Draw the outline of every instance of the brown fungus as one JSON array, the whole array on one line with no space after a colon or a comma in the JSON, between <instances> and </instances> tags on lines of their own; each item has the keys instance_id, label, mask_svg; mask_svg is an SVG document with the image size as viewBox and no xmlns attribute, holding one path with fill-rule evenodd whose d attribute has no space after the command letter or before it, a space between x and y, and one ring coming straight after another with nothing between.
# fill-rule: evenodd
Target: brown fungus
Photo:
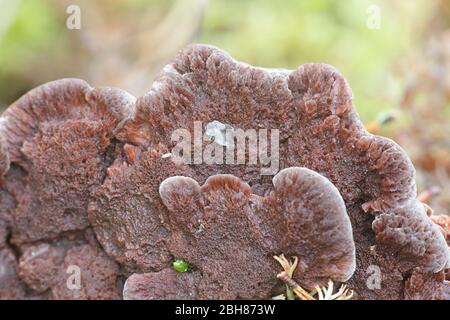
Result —
<instances>
[{"instance_id":1,"label":"brown fungus","mask_svg":"<svg viewBox=\"0 0 450 320\"><path fill-rule=\"evenodd\" d=\"M444 272L440 272L436 274L426 273L422 272L420 269L416 269L408 279L405 284L405 299L412 300L421 300L425 299L430 300L450 300L450 281L445 280L445 276Z\"/></svg>"},{"instance_id":2,"label":"brown fungus","mask_svg":"<svg viewBox=\"0 0 450 320\"><path fill-rule=\"evenodd\" d=\"M12 250L5 248L0 250L0 299L23 299L25 296L26 286L22 283L17 275L17 270L18 268L16 259Z\"/></svg>"},{"instance_id":3,"label":"brown fungus","mask_svg":"<svg viewBox=\"0 0 450 320\"><path fill-rule=\"evenodd\" d=\"M98 246L78 241L68 241L66 240L53 245L46 243L29 246L25 249L19 260L19 276L27 286L38 293L42 293L48 290L52 299L117 299L121 298L121 287L119 281L120 274L118 265L103 252Z\"/></svg>"},{"instance_id":4,"label":"brown fungus","mask_svg":"<svg viewBox=\"0 0 450 320\"><path fill-rule=\"evenodd\" d=\"M443 234L446 239L448 245L450 246L450 216L446 215L436 215L432 214L430 217L431 221L439 226Z\"/></svg>"},{"instance_id":5,"label":"brown fungus","mask_svg":"<svg viewBox=\"0 0 450 320\"><path fill-rule=\"evenodd\" d=\"M160 270L169 263L171 258L167 246L167 241L170 236L170 227L165 221L164 208L158 196L159 185L167 176L184 174L188 174L190 170L187 165L177 164L170 160L162 157L166 150L162 147L150 150L142 150L131 145L124 145L123 154L119 156L112 166L107 169L107 176L103 184L95 193L96 200L90 203L88 213L90 222L93 227L97 237L107 254L123 265L127 270L136 272Z\"/></svg>"},{"instance_id":6,"label":"brown fungus","mask_svg":"<svg viewBox=\"0 0 450 320\"><path fill-rule=\"evenodd\" d=\"M8 230L10 222L10 216L8 211L13 204L13 201L9 193L2 188L1 187L3 183L4 176L10 168L9 156L7 148L6 143L2 136L0 134L0 249L4 246L8 236Z\"/></svg>"},{"instance_id":7,"label":"brown fungus","mask_svg":"<svg viewBox=\"0 0 450 320\"><path fill-rule=\"evenodd\" d=\"M0 134L0 183L2 182L3 178L3 177L9 169L10 165L10 163L8 151L7 147L6 142Z\"/></svg>"},{"instance_id":8,"label":"brown fungus","mask_svg":"<svg viewBox=\"0 0 450 320\"><path fill-rule=\"evenodd\" d=\"M414 201L405 207L389 210L377 215L373 223L373 228L376 235L378 250L386 248L385 250L394 251L399 258L398 267L405 271L420 266L424 272L436 273L443 270L448 265L448 252L442 245L442 234L435 224L427 217L424 206L420 202Z\"/></svg>"},{"instance_id":9,"label":"brown fungus","mask_svg":"<svg viewBox=\"0 0 450 320\"><path fill-rule=\"evenodd\" d=\"M49 83L32 90L9 107L2 115L0 130L0 136L4 138L11 164L0 190L0 247L10 236L8 246L14 246L22 262L19 276L28 287L26 298L38 294L47 298L70 297L77 298L101 298L102 296L95 293L86 292L82 290L101 290L100 281L93 282L91 286L69 293L49 293L44 288L49 285L38 283L46 277L32 282L33 272L43 272L38 270L33 271L31 266L23 265L29 244L37 245L42 241L52 244L66 241L71 238L85 239L84 230L88 228L87 211L88 202L92 191L99 186L106 175L105 171L114 158L115 146L114 132L126 118L132 116L135 98L118 89L106 88L92 88L82 80L72 79L65 79ZM59 283L63 286L68 275L64 274L61 267L53 260L53 255L48 255L41 267L50 271L56 268L61 271L51 276L56 277L61 274ZM82 255L74 255L81 266L85 261L94 268L93 274L101 274L99 270L95 270L95 261L104 258L87 257L84 250ZM105 298L120 297L119 290L110 291L110 287L107 295L103 294ZM98 257L104 256L109 259L100 248ZM0 298L8 297L0 293ZM119 276L118 269L113 271Z\"/></svg>"},{"instance_id":10,"label":"brown fungus","mask_svg":"<svg viewBox=\"0 0 450 320\"><path fill-rule=\"evenodd\" d=\"M450 251L450 216L446 215L437 215L431 214L430 218L432 222L438 225L446 240ZM450 281L450 260L445 271L445 277L447 281ZM448 287L447 290L450 290ZM447 286L449 285L448 283Z\"/></svg>"},{"instance_id":11,"label":"brown fungus","mask_svg":"<svg viewBox=\"0 0 450 320\"><path fill-rule=\"evenodd\" d=\"M127 121L119 135L124 139L145 147L157 143L165 145L170 150L175 144L170 135L178 128L188 129L194 136L194 121L201 121L203 127L214 121L245 130L253 128L280 129L280 169L296 166L307 167L327 177L338 189L344 200L352 223L357 255L357 269L349 284L359 298L372 299L404 299L404 285L413 267L419 267L426 273L438 272L445 266L449 258L445 241L438 228L430 223L424 210L416 199L415 172L410 160L402 149L391 140L369 134L359 120L352 103L352 93L344 77L334 68L321 64L306 64L293 71L256 68L237 62L220 50L209 46L190 46L182 51L163 71L148 94L137 100L135 117ZM232 174L251 184L253 191L259 195L266 195L270 189L270 178L260 175L259 165L190 165L191 177L201 182L218 172ZM375 288L367 286L373 267L380 271L381 288Z\"/></svg>"},{"instance_id":12,"label":"brown fungus","mask_svg":"<svg viewBox=\"0 0 450 320\"><path fill-rule=\"evenodd\" d=\"M0 131L6 142L11 162L23 171L22 175L13 177L24 182L22 188L12 191L18 206L11 212L12 222L14 227L13 242L18 243L56 237L62 232L85 229L88 225L86 209L90 194L104 179L106 168L109 164L109 153L114 131L125 118L133 114L134 98L119 89L102 88L94 89L83 81L74 79L65 79L43 85L29 92L8 108L2 115L3 121Z\"/></svg>"},{"instance_id":13,"label":"brown fungus","mask_svg":"<svg viewBox=\"0 0 450 320\"><path fill-rule=\"evenodd\" d=\"M101 250L88 244L70 248L67 252L58 274L58 280L51 289L52 294L55 299L80 299L84 300L89 299L104 299L109 300L122 298L121 287L119 280L119 266ZM72 280L68 276L68 274L77 272L79 270L81 278L78 286L76 282L72 283L73 286L68 286L67 282ZM74 266L79 269L74 269Z\"/></svg>"},{"instance_id":14,"label":"brown fungus","mask_svg":"<svg viewBox=\"0 0 450 320\"><path fill-rule=\"evenodd\" d=\"M279 265L272 259L273 255L283 252L299 257L299 265L293 278L311 290L317 285L325 285L329 279L344 282L350 278L355 268L355 251L350 222L343 201L335 187L325 178L309 169L301 168L289 168L283 170L273 178L274 190L266 197L260 197L252 193L251 188L233 175L216 175L209 178L201 188L194 179L183 177L170 177L161 184L159 191L163 202L169 211L169 224L172 232L168 247L172 255L186 259L195 271L193 275L189 274L175 275L168 271L161 274L165 277L170 276L180 280L167 283L149 275L133 276L125 287L129 297L141 298L145 297L164 298L165 290L176 292L178 283L195 276L196 298L203 299L258 299L269 298L278 283L274 277L278 273ZM138 280L147 280L140 290L135 289ZM169 287L173 282L174 288Z\"/></svg>"},{"instance_id":15,"label":"brown fungus","mask_svg":"<svg viewBox=\"0 0 450 320\"><path fill-rule=\"evenodd\" d=\"M181 274L171 269L164 269L161 271L153 273L134 274L129 277L125 283L123 294L124 300L148 300L163 299L178 300L176 299L190 300L197 299L197 285L201 278L200 274L197 272L193 273Z\"/></svg>"},{"instance_id":16,"label":"brown fungus","mask_svg":"<svg viewBox=\"0 0 450 320\"><path fill-rule=\"evenodd\" d=\"M304 64L294 71L253 67L236 61L219 49L201 44L184 48L164 70L146 95L137 99L118 89L92 88L80 80L60 80L36 88L21 98L3 113L0 126L0 135L4 140L0 153L0 175L4 177L0 189L0 246L9 253L14 245L21 256L29 246L45 243L51 246L77 237L86 246L85 229L93 229L104 253L120 265L119 273L129 277L125 291L125 298L152 298L191 297L173 287L177 283L196 297L267 297L275 283L264 278L272 271L274 277L280 270L272 254L298 255L300 260L295 280L308 287L316 283L325 284L327 276L337 281L345 281L358 299L446 298L447 285L442 274L449 261L449 251L444 237L438 226L430 222L425 209L416 198L415 173L410 160L401 148L390 140L369 134L359 120L352 102L352 93L344 77L333 67L321 64ZM187 163L171 153L177 142L171 138L176 129L186 129L193 138L197 120L203 131L219 124L224 128L279 130L279 169L283 170L273 184L271 175L261 175L261 158L255 163L224 164ZM303 167L331 182L316 185L317 190L334 185L343 201L351 224L356 255L356 268L351 278L351 255L339 241L350 242L346 232L318 236L317 231L326 228L350 228L342 219L342 203L334 203L340 210L322 214L321 221L303 220L311 209L296 211L296 205L316 204L312 210L325 211L332 202L316 202L314 187L303 193L294 188L277 189L277 180L284 186L299 184L292 167ZM28 295L53 286L35 281L31 275L22 270L16 283L15 267L9 267L11 283ZM228 261L214 260L213 239L227 239L221 245L228 250L234 245L243 247L240 258L231 268ZM186 259L194 267L192 273L175 274L170 268L171 257ZM253 274L247 274L246 256L261 263L261 281ZM3 254L0 263L12 266L17 263L18 256ZM185 216L175 214L170 196L179 197L179 209ZM181 183L185 189L168 191L169 183ZM419 288L439 288L439 294L432 295ZM373 275L379 278L379 286L368 286ZM211 234L205 222L217 228L217 234ZM170 282L172 287L162 290L158 283ZM74 254L73 260L84 261L83 254ZM335 248L334 256L329 257L327 251L330 246ZM231 269L236 268L236 279L229 278ZM235 288L239 281L250 287ZM296 221L288 229L285 221ZM200 236L207 240L204 244L197 241ZM309 238L324 242L322 247ZM296 234L300 229L308 239ZM280 218L272 216L281 210ZM204 257L191 251L203 252ZM80 294L85 298L96 295ZM251 156L246 150L245 160Z\"/></svg>"}]
</instances>

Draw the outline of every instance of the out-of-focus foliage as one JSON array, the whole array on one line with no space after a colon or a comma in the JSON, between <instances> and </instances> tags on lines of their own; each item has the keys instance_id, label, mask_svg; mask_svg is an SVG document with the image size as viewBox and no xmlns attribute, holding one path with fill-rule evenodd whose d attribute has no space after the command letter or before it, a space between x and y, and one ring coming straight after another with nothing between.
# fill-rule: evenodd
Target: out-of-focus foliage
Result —
<instances>
[{"instance_id":1,"label":"out-of-focus foliage","mask_svg":"<svg viewBox=\"0 0 450 320\"><path fill-rule=\"evenodd\" d=\"M5 103L9 102L19 94L29 89L27 78L33 77L32 65L28 65L27 61L32 60L34 55L38 52L47 48L62 49L65 47L54 42L55 37L61 28L57 21L57 19L52 7L42 1L37 1L1 0L0 4L2 8L8 7L8 9L0 10L0 20L9 22L3 25L0 34L0 107Z\"/></svg>"},{"instance_id":2,"label":"out-of-focus foliage","mask_svg":"<svg viewBox=\"0 0 450 320\"><path fill-rule=\"evenodd\" d=\"M139 69L136 65L143 57L155 55L157 45L152 39L152 32L174 4L176 0L6 0L0 0L0 9L7 6L8 10L0 10L0 21L8 20L8 24L0 25L0 107L4 107L34 86L62 77L78 77L86 79L96 85L121 85L120 80ZM81 30L69 30L65 24L69 15L66 11L70 5L79 5L81 12ZM147 38L148 41L136 41L138 37ZM139 45L139 52L135 54ZM151 75L148 83L151 84ZM199 0L188 0L190 2Z\"/></svg>"},{"instance_id":3,"label":"out-of-focus foliage","mask_svg":"<svg viewBox=\"0 0 450 320\"><path fill-rule=\"evenodd\" d=\"M410 50L416 43L432 9L433 1L351 0L342 1L330 0L303 1L297 0L273 1L269 0L219 0L211 1L204 25L203 41L214 44L225 49L238 59L254 64L267 67L283 67L294 68L304 62L319 62L332 64L342 71L351 84L359 111L364 120L374 118L380 110L392 107L392 102L400 95L401 86L395 78L393 64ZM381 29L369 29L366 22L370 16L369 7L377 4L380 10Z\"/></svg>"},{"instance_id":4,"label":"out-of-focus foliage","mask_svg":"<svg viewBox=\"0 0 450 320\"><path fill-rule=\"evenodd\" d=\"M202 27L192 40L216 45L228 51L238 59L260 66L294 68L305 62L324 62L334 65L344 73L353 88L358 109L364 119L373 119L380 110L390 108L400 94L401 86L395 78L393 63L414 46L433 7L433 1L371 0L285 0L281 1L263 0L210 0L205 12ZM148 48L133 52L131 60L110 58L118 49L126 50L128 34L117 30L130 29L131 36L137 29L152 30L174 5L175 0L115 0L77 1L55 0L23 0L19 7L15 20L9 30L0 42L0 103L8 104L31 85L63 76L78 76L105 85L121 85L114 78L122 78L128 75L115 73L133 73L142 57L155 55L158 44L150 43L153 37L145 34ZM80 4L83 25L82 30L67 30L65 24L67 16L65 9L70 4ZM371 14L368 10L373 4L380 8L381 26L380 30L368 28L367 22ZM175 18L170 33L163 37L164 43L178 36L186 27L178 24ZM93 35L98 37L93 40L107 47L109 39L119 45L105 52L91 44ZM152 79L157 71L156 67L148 72L148 78ZM95 57L98 61L95 66L86 67ZM110 61L103 69L96 66L101 62ZM195 0L181 0L180 2L196 4ZM187 10L178 15L190 14ZM179 46L183 46L185 41L180 41ZM95 75L89 74L95 68ZM115 67L123 63L125 67ZM105 72L104 78L98 75Z\"/></svg>"},{"instance_id":5,"label":"out-of-focus foliage","mask_svg":"<svg viewBox=\"0 0 450 320\"><path fill-rule=\"evenodd\" d=\"M438 194L432 198L430 203L437 213L450 213L450 30L433 32L426 44L422 52L416 52L405 59L401 75L407 80L401 101L402 118L404 122L404 126L394 126L388 133L407 150L417 169L417 179L420 189L438 190Z\"/></svg>"}]
</instances>

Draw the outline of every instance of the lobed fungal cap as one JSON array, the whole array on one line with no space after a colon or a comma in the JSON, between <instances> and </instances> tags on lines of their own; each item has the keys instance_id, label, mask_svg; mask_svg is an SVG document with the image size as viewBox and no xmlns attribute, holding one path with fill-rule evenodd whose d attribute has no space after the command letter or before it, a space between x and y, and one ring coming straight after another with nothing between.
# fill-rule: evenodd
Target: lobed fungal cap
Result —
<instances>
[{"instance_id":1,"label":"lobed fungal cap","mask_svg":"<svg viewBox=\"0 0 450 320\"><path fill-rule=\"evenodd\" d=\"M352 93L345 78L333 67L322 64L306 64L293 71L258 68L238 62L222 51L210 46L195 45L184 48L164 70L146 95L137 99L119 89L91 87L82 80L64 79L46 84L27 93L3 113L0 129L0 175L5 177L0 192L0 208L8 214L0 216L2 239L11 229L11 242L20 247L43 241L51 243L69 237L84 237L82 230L92 228L104 251L128 273L150 274L146 277L135 276L131 279L154 279L160 275L178 281L165 271L173 255L184 259L202 271L187 282L195 285L197 298L267 298L276 284L273 276L280 269L271 256L282 253L299 256L300 262L294 278L307 287L325 283L330 277L336 281L348 281L360 298L405 298L405 282L414 271L433 285L443 285L439 276L448 261L448 249L441 231L430 222L416 196L415 173L410 160L402 149L391 140L369 134L363 127L354 109ZM279 130L279 173L273 178L259 175L261 164L189 164L171 155L173 130L183 128L193 134L194 122L202 122L202 129L228 128ZM388 286L380 291L367 289L367 267L378 265ZM249 274L249 270L260 270L260 275ZM155 285L156 293L164 294L164 290ZM415 289L419 280L411 279Z\"/></svg>"},{"instance_id":2,"label":"lobed fungal cap","mask_svg":"<svg viewBox=\"0 0 450 320\"><path fill-rule=\"evenodd\" d=\"M161 183L159 190L161 198L169 213L169 222L173 233L168 247L172 255L182 257L204 276L196 279L198 298L267 298L275 284L273 276L279 272L271 256L284 252L300 257L300 266L294 277L301 283L310 288L324 284L330 279L337 281L347 281L355 270L355 250L350 221L346 213L345 205L336 188L324 177L307 168L287 168L278 173L274 178L274 191L266 197L260 197L254 194L248 185L232 175L212 175L202 187L192 178L176 176L168 178ZM160 280L154 280L140 289L140 295L156 298L163 298L158 296ZM153 279L158 275L147 274L130 278L127 286L136 287L136 278ZM223 288L228 288L226 292L216 293L208 289L211 284L217 284Z\"/></svg>"}]
</instances>

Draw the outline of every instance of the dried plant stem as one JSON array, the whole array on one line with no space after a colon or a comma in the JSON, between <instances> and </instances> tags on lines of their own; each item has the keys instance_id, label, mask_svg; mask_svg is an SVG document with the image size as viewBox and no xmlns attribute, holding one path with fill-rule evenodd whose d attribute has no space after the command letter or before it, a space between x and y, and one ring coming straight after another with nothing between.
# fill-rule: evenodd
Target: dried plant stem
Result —
<instances>
[{"instance_id":1,"label":"dried plant stem","mask_svg":"<svg viewBox=\"0 0 450 320\"><path fill-rule=\"evenodd\" d=\"M294 256L294 261L292 262L285 258L286 257L282 254L279 256L274 256L274 259L280 263L284 270L276 276L286 284L287 288L293 291L299 299L304 300L347 300L351 299L353 295L353 291L348 289L346 285L342 285L338 291L333 294L334 285L332 280L328 280L328 287L323 287L315 286L318 295L318 299L314 298L311 294L301 287L297 282L292 279L293 274L297 266L298 262L298 258ZM289 296L289 291L287 291L287 296Z\"/></svg>"},{"instance_id":2,"label":"dried plant stem","mask_svg":"<svg viewBox=\"0 0 450 320\"><path fill-rule=\"evenodd\" d=\"M290 278L285 270L277 275L277 278L284 282L301 300L316 300L310 294L299 285L291 278Z\"/></svg>"}]
</instances>

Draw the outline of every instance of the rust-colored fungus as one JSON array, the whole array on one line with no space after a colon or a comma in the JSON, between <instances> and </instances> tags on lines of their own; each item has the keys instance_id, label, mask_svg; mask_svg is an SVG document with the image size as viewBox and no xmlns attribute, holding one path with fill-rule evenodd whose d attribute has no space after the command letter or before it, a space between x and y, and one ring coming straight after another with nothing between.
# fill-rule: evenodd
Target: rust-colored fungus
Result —
<instances>
[{"instance_id":1,"label":"rust-colored fungus","mask_svg":"<svg viewBox=\"0 0 450 320\"><path fill-rule=\"evenodd\" d=\"M12 205L12 200L7 193L0 189L0 249L4 247L8 234L8 229L9 219L8 208ZM0 136L0 187L3 183L3 178L6 173L9 169L10 165L8 152L6 143L1 134Z\"/></svg>"},{"instance_id":2,"label":"rust-colored fungus","mask_svg":"<svg viewBox=\"0 0 450 320\"><path fill-rule=\"evenodd\" d=\"M94 243L85 243L79 240L65 240L52 244L43 243L27 247L23 252L19 260L19 276L28 287L38 293L48 293L55 299L118 299L122 296L118 288L120 279L119 274L119 266L112 260Z\"/></svg>"},{"instance_id":3,"label":"rust-colored fungus","mask_svg":"<svg viewBox=\"0 0 450 320\"><path fill-rule=\"evenodd\" d=\"M440 227L443 234L446 239L448 245L450 246L450 216L446 215L431 215L431 220Z\"/></svg>"},{"instance_id":4,"label":"rust-colored fungus","mask_svg":"<svg viewBox=\"0 0 450 320\"><path fill-rule=\"evenodd\" d=\"M108 175L103 184L95 193L96 200L89 205L89 220L95 231L98 240L109 255L130 271L146 271L159 270L170 264L171 256L166 247L170 237L170 226L166 224L167 214L158 194L159 184L168 176L184 174L188 174L190 170L186 165L176 164L169 159L161 157L167 151L156 146L151 150L143 150L127 144L123 148L123 152L108 170Z\"/></svg>"},{"instance_id":5,"label":"rust-colored fungus","mask_svg":"<svg viewBox=\"0 0 450 320\"><path fill-rule=\"evenodd\" d=\"M10 165L9 156L6 143L2 136L0 136L0 182L3 178L3 177L9 169Z\"/></svg>"},{"instance_id":6,"label":"rust-colored fungus","mask_svg":"<svg viewBox=\"0 0 450 320\"><path fill-rule=\"evenodd\" d=\"M260 197L252 193L251 188L233 175L216 175L209 178L201 188L194 179L183 177L170 177L162 183L159 190L162 200L169 212L169 222L172 232L168 248L173 255L187 260L198 275L181 274L173 276L181 279L173 283L176 287L179 281L185 283L184 277L196 277L194 298L206 299L267 298L277 284L274 275L278 273L279 266L272 257L276 253L284 252L298 256L300 262L294 277L304 285L312 289L317 285L325 285L328 279L344 282L350 278L355 268L355 252L350 222L346 212L344 203L337 190L327 179L312 171L304 168L289 168L282 171L274 177L274 190L266 197ZM147 296L162 298L159 294L162 281L153 281L154 277L148 276L142 277L134 276L127 281L128 298L141 298ZM153 279L143 287L144 292L135 289L141 279ZM169 291L176 291L176 288L165 288ZM172 273L167 272L162 275L167 276Z\"/></svg>"},{"instance_id":7,"label":"rust-colored fungus","mask_svg":"<svg viewBox=\"0 0 450 320\"><path fill-rule=\"evenodd\" d=\"M13 226L12 241L18 244L26 242L58 237L61 233L85 229L88 225L86 210L90 194L104 179L105 171L111 160L113 146L113 132L125 117L132 114L133 98L119 90L104 88L93 89L81 80L67 79L46 84L29 92L11 106L4 112L1 133L7 142L10 160L17 168L11 178L16 180L17 188L13 185L10 191L18 205L13 211L11 222Z\"/></svg>"},{"instance_id":8,"label":"rust-colored fungus","mask_svg":"<svg viewBox=\"0 0 450 320\"><path fill-rule=\"evenodd\" d=\"M1 269L0 278L0 298L5 299L19 299L24 297L25 293L26 287L20 280L17 274L17 261L12 250L7 248L3 248L5 249L0 249L0 271Z\"/></svg>"},{"instance_id":9,"label":"rust-colored fungus","mask_svg":"<svg viewBox=\"0 0 450 320\"><path fill-rule=\"evenodd\" d=\"M0 298L120 298L124 279L128 277L123 293L125 299L186 298L266 298L283 293L285 286L274 277L282 270L273 255L297 256L298 264L292 280L308 289L333 281L346 283L356 299L448 299L449 286L444 273L449 261L449 251L442 230L428 218L425 206L416 199L415 172L410 160L401 148L390 140L369 134L360 123L352 102L352 93L344 77L333 67L321 64L305 64L294 71L257 68L236 61L220 50L209 46L195 45L185 49L166 67L145 96L137 99L118 89L92 88L81 80L67 79L43 85L26 94L4 112L0 124L0 265L7 271L0 282ZM195 130L198 126L209 135L227 128L246 130L279 130L279 172L274 176L261 174L261 167L267 164L259 157L257 163L187 163L171 152L178 142L171 137L176 129L186 129L195 145ZM81 282L81 289L67 288L68 267L77 265L92 282ZM170 267L176 257L190 263L188 272L178 273ZM214 142L227 150L230 140L215 137ZM252 158L245 150L245 161Z\"/></svg>"}]
</instances>

